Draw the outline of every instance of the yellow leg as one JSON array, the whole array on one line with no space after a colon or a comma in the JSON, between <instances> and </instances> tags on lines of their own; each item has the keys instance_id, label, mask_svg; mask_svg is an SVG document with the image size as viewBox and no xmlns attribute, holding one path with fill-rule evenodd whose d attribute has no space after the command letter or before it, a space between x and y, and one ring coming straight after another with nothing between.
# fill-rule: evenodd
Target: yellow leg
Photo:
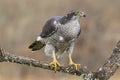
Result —
<instances>
[{"instance_id":1,"label":"yellow leg","mask_svg":"<svg viewBox=\"0 0 120 80\"><path fill-rule=\"evenodd\" d=\"M57 60L55 54L55 52L51 53L53 54L53 60L50 64L49 62L49 65L54 65L54 71L56 72L58 66L60 66L60 64Z\"/></svg>"},{"instance_id":2,"label":"yellow leg","mask_svg":"<svg viewBox=\"0 0 120 80\"><path fill-rule=\"evenodd\" d=\"M74 63L71 57L71 54L69 54L69 64L74 66L77 71L78 68L77 67L81 65L79 64Z\"/></svg>"}]
</instances>

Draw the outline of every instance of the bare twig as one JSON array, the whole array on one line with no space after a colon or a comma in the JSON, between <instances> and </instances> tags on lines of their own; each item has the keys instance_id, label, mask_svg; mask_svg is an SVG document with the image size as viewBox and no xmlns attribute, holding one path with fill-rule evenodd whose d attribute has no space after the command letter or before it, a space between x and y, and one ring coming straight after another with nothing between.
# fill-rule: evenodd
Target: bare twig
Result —
<instances>
[{"instance_id":1,"label":"bare twig","mask_svg":"<svg viewBox=\"0 0 120 80\"><path fill-rule=\"evenodd\" d=\"M84 80L93 80L97 79L102 80L108 80L116 71L120 65L120 41L119 41L114 49L112 54L111 57L107 60L103 66L99 68L96 72L92 72L90 71L85 67L79 67L78 70L74 70L76 69L71 65L63 66L58 67L57 70L59 72L69 73L70 74L79 76L83 77ZM14 63L23 64L30 66L37 67L50 70L54 70L54 66L50 66L46 63L41 61L30 58L28 58L21 56L17 56L13 54L7 52L2 49L0 49L0 62L10 62Z\"/></svg>"}]
</instances>

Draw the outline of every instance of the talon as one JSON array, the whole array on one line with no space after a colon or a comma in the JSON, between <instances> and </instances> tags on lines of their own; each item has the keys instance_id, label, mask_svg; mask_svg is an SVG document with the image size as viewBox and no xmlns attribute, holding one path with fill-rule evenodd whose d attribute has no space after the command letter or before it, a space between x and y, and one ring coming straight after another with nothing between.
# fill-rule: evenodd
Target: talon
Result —
<instances>
[{"instance_id":1,"label":"talon","mask_svg":"<svg viewBox=\"0 0 120 80\"><path fill-rule=\"evenodd\" d=\"M69 54L69 64L74 66L77 71L78 67L79 66L81 65L79 64L74 63L71 57L71 54Z\"/></svg>"},{"instance_id":2,"label":"talon","mask_svg":"<svg viewBox=\"0 0 120 80\"><path fill-rule=\"evenodd\" d=\"M79 68L77 67L81 65L79 64L77 64L72 62L72 63L69 64L74 66L76 70Z\"/></svg>"},{"instance_id":3,"label":"talon","mask_svg":"<svg viewBox=\"0 0 120 80\"><path fill-rule=\"evenodd\" d=\"M54 65L54 71L56 72L57 71L57 67L61 66L60 65L58 61L57 60L53 60L50 64L49 62L50 67L52 65Z\"/></svg>"}]
</instances>

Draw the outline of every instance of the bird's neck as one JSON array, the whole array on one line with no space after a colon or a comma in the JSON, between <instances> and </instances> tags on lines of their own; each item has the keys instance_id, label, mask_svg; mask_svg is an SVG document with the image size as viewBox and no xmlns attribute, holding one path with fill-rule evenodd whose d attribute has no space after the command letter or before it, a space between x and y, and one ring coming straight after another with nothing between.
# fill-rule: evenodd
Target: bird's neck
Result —
<instances>
[{"instance_id":1,"label":"bird's neck","mask_svg":"<svg viewBox=\"0 0 120 80\"><path fill-rule=\"evenodd\" d=\"M60 20L61 25L62 24L65 24L71 21L72 19L72 18L67 16L63 16ZM75 20L78 18L74 19Z\"/></svg>"}]
</instances>

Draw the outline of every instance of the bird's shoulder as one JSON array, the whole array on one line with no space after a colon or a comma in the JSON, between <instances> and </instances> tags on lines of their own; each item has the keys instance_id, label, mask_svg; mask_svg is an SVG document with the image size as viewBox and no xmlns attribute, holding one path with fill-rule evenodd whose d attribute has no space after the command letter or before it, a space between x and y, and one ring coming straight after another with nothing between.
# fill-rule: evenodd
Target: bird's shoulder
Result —
<instances>
[{"instance_id":1,"label":"bird's shoulder","mask_svg":"<svg viewBox=\"0 0 120 80\"><path fill-rule=\"evenodd\" d=\"M59 23L59 20L63 17L59 16L55 16L47 20L44 26L43 27L42 31L40 35L43 39L44 38L48 37L52 35L57 31Z\"/></svg>"}]
</instances>

